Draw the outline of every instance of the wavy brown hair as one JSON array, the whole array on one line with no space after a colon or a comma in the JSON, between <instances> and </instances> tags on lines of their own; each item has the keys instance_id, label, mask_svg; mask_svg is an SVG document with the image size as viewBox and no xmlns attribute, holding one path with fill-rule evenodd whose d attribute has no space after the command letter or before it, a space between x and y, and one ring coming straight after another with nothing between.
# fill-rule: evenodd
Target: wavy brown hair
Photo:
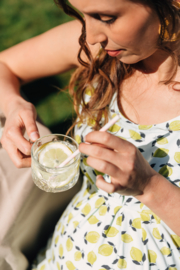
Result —
<instances>
[{"instance_id":1,"label":"wavy brown hair","mask_svg":"<svg viewBox=\"0 0 180 270\"><path fill-rule=\"evenodd\" d=\"M77 115L77 119L70 129L71 129L78 123L82 123L90 118L89 124L93 123L93 129L98 130L101 125L101 120L103 116L105 119L104 123L106 123L108 119L108 107L114 94L117 93L118 105L120 111L126 116L121 105L121 91L119 91L122 81L132 75L134 71L133 65L123 63L117 59L109 56L103 49L100 50L97 56L93 58L86 41L86 28L84 19L77 11L70 6L66 0L55 0L56 3L63 9L65 13L79 20L82 24L82 32L79 38L80 49L78 55L78 60L81 65L73 74L70 80L69 87L69 91L74 101L74 107ZM171 82L177 70L179 63L178 54L176 53L177 47L175 45L173 49L169 49L168 44L176 41L179 37L178 28L179 28L180 10L180 6L176 1L168 0L132 0L138 3L149 6L157 12L161 25L158 48L167 51L173 57L175 64L170 77L163 83L168 84ZM86 104L84 96L88 88L92 95L90 101ZM86 62L80 57L83 50L87 57L88 61ZM80 103L83 111L79 112ZM96 87L93 86L96 82Z\"/></svg>"}]
</instances>

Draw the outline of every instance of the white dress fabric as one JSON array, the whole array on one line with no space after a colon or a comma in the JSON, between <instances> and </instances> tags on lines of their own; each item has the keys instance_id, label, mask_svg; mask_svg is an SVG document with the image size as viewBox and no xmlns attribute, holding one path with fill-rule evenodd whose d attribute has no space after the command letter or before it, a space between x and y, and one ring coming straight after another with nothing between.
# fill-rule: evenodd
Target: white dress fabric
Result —
<instances>
[{"instance_id":1,"label":"white dress fabric","mask_svg":"<svg viewBox=\"0 0 180 270\"><path fill-rule=\"evenodd\" d=\"M176 270L180 269L180 238L157 216L152 211L139 201L132 196L123 196L116 193L109 194L101 190L96 187L96 176L99 172L88 166L86 162L87 157L82 155L81 164L81 169L84 174L84 180L82 188L69 205L57 224L49 247L46 252L45 259L34 268L40 270L84 270L88 269L103 270L131 269L144 270ZM171 182L179 187L180 183L180 116L161 124L145 126L136 125L121 115L121 119L108 131L117 136L123 138L136 146L151 166L155 170L164 176ZM75 132L77 142L83 141L84 136L92 131L92 127L84 124L77 126ZM109 120L119 113L115 95L109 107ZM110 181L109 175L104 175L105 181ZM90 96L87 91L86 98L87 102Z\"/></svg>"}]
</instances>

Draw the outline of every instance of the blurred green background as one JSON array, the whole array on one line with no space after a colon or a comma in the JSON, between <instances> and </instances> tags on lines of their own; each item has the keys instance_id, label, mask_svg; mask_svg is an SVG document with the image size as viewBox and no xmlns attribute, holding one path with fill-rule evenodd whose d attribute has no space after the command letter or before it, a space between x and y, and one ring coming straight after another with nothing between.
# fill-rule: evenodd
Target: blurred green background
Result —
<instances>
[{"instance_id":1,"label":"blurred green background","mask_svg":"<svg viewBox=\"0 0 180 270\"><path fill-rule=\"evenodd\" d=\"M62 23L72 20L72 18L68 17L60 8L56 6L53 0L0 0L0 51L1 51L22 41L42 33ZM71 124L72 122L72 116L75 116L73 109L73 105L68 93L60 92L57 88L63 89L68 83L72 71L63 74L38 80L28 84L22 87L22 92L25 97L35 105L38 115L44 124L54 133L65 133Z\"/></svg>"}]
</instances>

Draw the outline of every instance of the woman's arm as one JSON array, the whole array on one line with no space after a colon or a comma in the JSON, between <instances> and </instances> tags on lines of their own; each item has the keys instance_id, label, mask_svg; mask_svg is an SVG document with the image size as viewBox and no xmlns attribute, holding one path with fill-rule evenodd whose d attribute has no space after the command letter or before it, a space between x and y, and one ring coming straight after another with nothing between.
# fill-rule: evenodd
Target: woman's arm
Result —
<instances>
[{"instance_id":1,"label":"woman's arm","mask_svg":"<svg viewBox=\"0 0 180 270\"><path fill-rule=\"evenodd\" d=\"M139 200L152 210L157 216L161 219L180 237L180 188L174 185L161 175L158 173L151 177L149 183L144 190L144 191L143 195L135 197Z\"/></svg>"},{"instance_id":2,"label":"woman's arm","mask_svg":"<svg viewBox=\"0 0 180 270\"><path fill-rule=\"evenodd\" d=\"M56 27L40 35L25 41L6 50L0 53L0 62L3 62L17 78L19 78L22 83L25 83L36 79L61 73L79 65L77 58L77 54L79 49L79 45L78 40L81 33L81 26L80 22L76 21L71 21L73 22L66 23Z\"/></svg>"},{"instance_id":3,"label":"woman's arm","mask_svg":"<svg viewBox=\"0 0 180 270\"><path fill-rule=\"evenodd\" d=\"M78 40L81 33L81 24L77 21L73 21L57 27L41 35L21 43L0 53L0 106L6 117L6 122L1 142L3 146L7 151L14 163L18 167L29 167L31 162L30 156L31 145L23 136L25 128L31 141L35 141L39 136L38 130L35 122L36 116L36 112L34 106L30 103L25 101L20 95L19 91L20 85L36 79L61 73L79 65L77 57L80 46L79 45Z\"/></svg>"}]
</instances>

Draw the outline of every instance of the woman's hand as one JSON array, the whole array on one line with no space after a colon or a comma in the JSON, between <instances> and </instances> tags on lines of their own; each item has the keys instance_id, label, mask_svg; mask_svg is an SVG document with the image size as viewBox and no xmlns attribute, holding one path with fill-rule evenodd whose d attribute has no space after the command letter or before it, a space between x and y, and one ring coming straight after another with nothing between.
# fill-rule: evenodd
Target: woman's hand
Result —
<instances>
[{"instance_id":1,"label":"woman's hand","mask_svg":"<svg viewBox=\"0 0 180 270\"><path fill-rule=\"evenodd\" d=\"M39 138L39 134L35 120L36 120L36 111L34 107L31 103L27 102L20 97L16 101L12 101L9 107L8 113L6 116L6 121L1 142L3 147L8 153L13 162L18 168L27 167L31 167L31 156L30 158L32 144L23 137L25 130L32 141L34 141Z\"/></svg>"},{"instance_id":2,"label":"woman's hand","mask_svg":"<svg viewBox=\"0 0 180 270\"><path fill-rule=\"evenodd\" d=\"M130 195L135 196L144 194L144 190L148 185L152 177L157 174L150 166L144 158L138 149L132 144L120 138L106 132L95 131L90 133L85 137L85 141L93 144L88 145L84 143L80 144L79 151L89 156L87 159L87 164L92 167L99 171L111 176L111 183L106 182L101 175L97 176L96 185L97 183L98 188L102 189L108 193L117 192L123 195Z\"/></svg>"}]
</instances>

